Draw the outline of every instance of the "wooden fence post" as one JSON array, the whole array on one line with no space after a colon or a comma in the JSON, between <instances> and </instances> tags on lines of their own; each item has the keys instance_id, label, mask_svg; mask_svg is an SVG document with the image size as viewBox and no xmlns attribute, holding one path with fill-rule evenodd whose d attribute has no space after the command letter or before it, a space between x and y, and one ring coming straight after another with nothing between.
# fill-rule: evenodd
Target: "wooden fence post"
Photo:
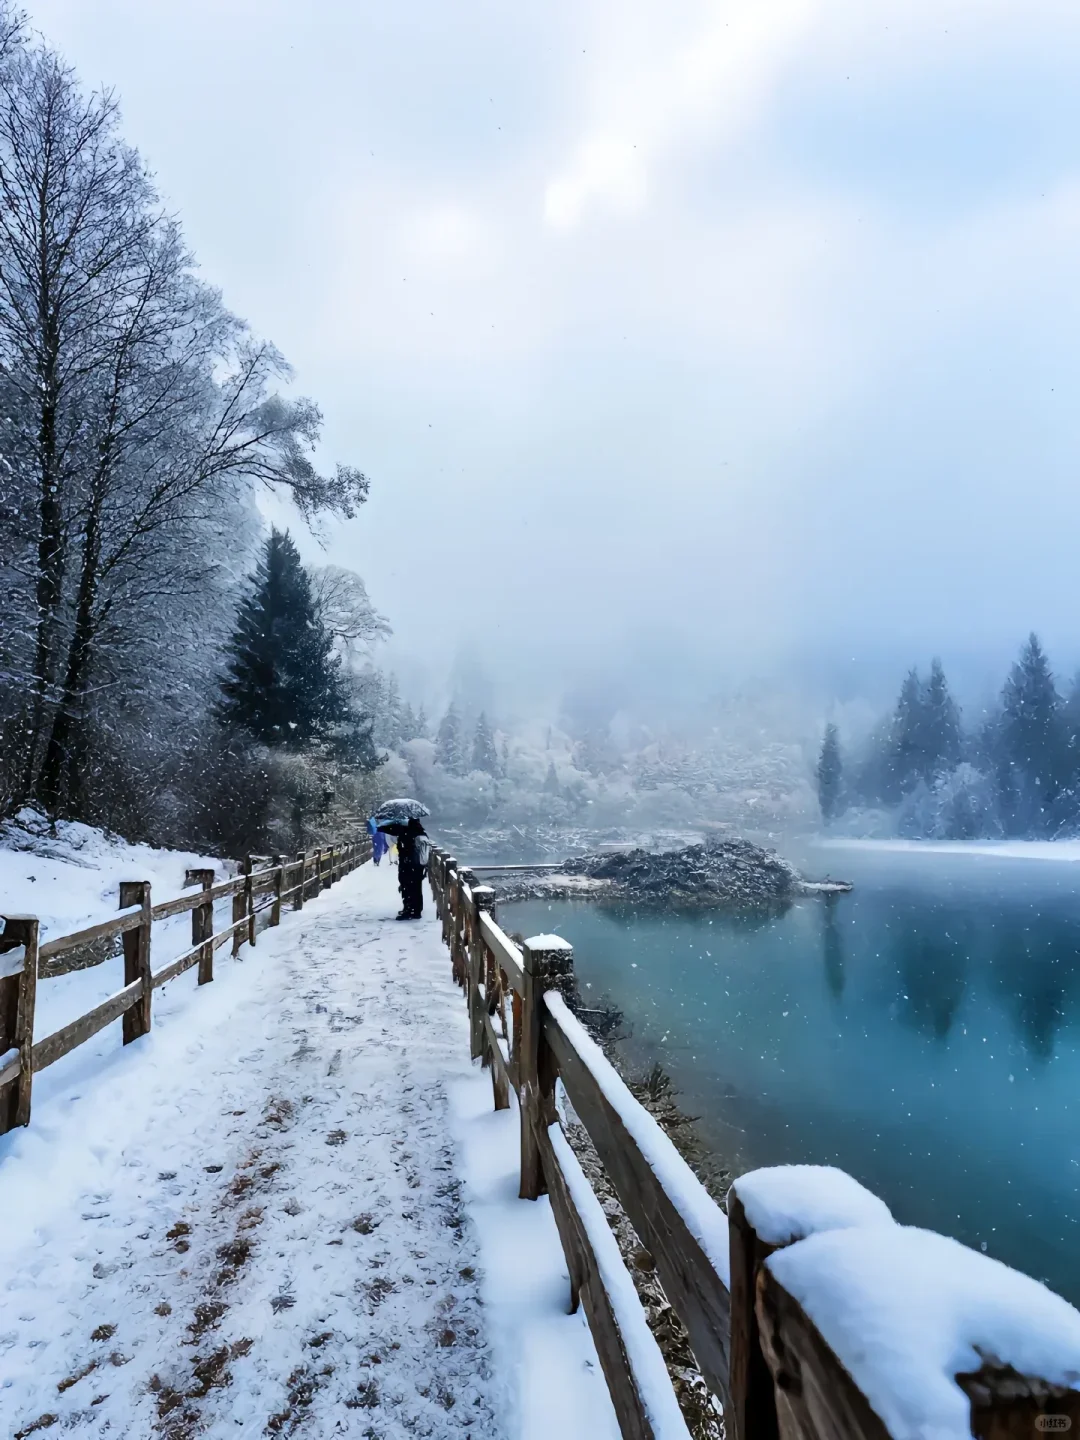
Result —
<instances>
[{"instance_id":1,"label":"wooden fence post","mask_svg":"<svg viewBox=\"0 0 1080 1440\"><path fill-rule=\"evenodd\" d=\"M493 888L488 886L477 886L473 892L476 909L476 938L478 954L478 970L484 981L483 1001L477 997L477 1009L482 1005L488 1016L493 1018L501 1008L502 992L501 969L483 939L480 929L480 914L485 913L494 918L496 894ZM487 1036L482 1010L478 1017L484 1063L490 1065L492 1077L494 1110L509 1109L509 1087L503 1066L495 1063L495 1058L490 1053L491 1043Z\"/></svg>"},{"instance_id":2,"label":"wooden fence post","mask_svg":"<svg viewBox=\"0 0 1080 1440\"><path fill-rule=\"evenodd\" d=\"M119 899L121 910L137 904L142 908L139 927L123 932L124 978L125 987L138 981L143 986L139 1001L124 1013L122 1021L123 1041L125 1045L149 1032L151 1027L152 980L150 949L152 921L151 892L150 882L138 881L134 882L121 882Z\"/></svg>"},{"instance_id":3,"label":"wooden fence post","mask_svg":"<svg viewBox=\"0 0 1080 1440\"><path fill-rule=\"evenodd\" d=\"M482 993L481 986L486 976L486 949L480 933L480 913L485 910L490 914L494 906L495 894L491 887L475 886L471 890L472 897L471 912L466 917L467 1001L470 1021L471 1055L473 1059L482 1058L485 1065L489 1063L484 1036L483 1015L487 997Z\"/></svg>"},{"instance_id":4,"label":"wooden fence post","mask_svg":"<svg viewBox=\"0 0 1080 1440\"><path fill-rule=\"evenodd\" d=\"M191 926L192 948L200 946L198 962L198 984L202 985L213 981L213 946L209 942L214 934L213 909L213 898L206 898L191 911L192 922ZM197 884L206 892L214 885L215 870L211 868L189 869L185 875L185 888Z\"/></svg>"},{"instance_id":5,"label":"wooden fence post","mask_svg":"<svg viewBox=\"0 0 1080 1440\"><path fill-rule=\"evenodd\" d=\"M312 895L308 898L317 898L321 888L321 878L323 849L316 849L313 864L314 868L313 875L313 890Z\"/></svg>"},{"instance_id":6,"label":"wooden fence post","mask_svg":"<svg viewBox=\"0 0 1080 1440\"><path fill-rule=\"evenodd\" d=\"M456 870L457 862L455 857L445 856L443 862L444 892L444 901L442 917L442 936L444 944L450 945L453 887L456 876ZM453 950L451 945L451 957L453 961Z\"/></svg>"},{"instance_id":7,"label":"wooden fence post","mask_svg":"<svg viewBox=\"0 0 1080 1440\"><path fill-rule=\"evenodd\" d=\"M247 856L244 863L245 882L244 893L245 908L248 919L247 938L249 945L254 948L256 944L256 923L254 895L252 878L254 869L253 857Z\"/></svg>"},{"instance_id":8,"label":"wooden fence post","mask_svg":"<svg viewBox=\"0 0 1080 1440\"><path fill-rule=\"evenodd\" d=\"M281 915L282 893L284 886L284 870L285 864L284 857L280 855L272 856L272 864L276 870L274 881L274 899L270 909L269 926L276 926L280 925Z\"/></svg>"},{"instance_id":9,"label":"wooden fence post","mask_svg":"<svg viewBox=\"0 0 1080 1440\"><path fill-rule=\"evenodd\" d=\"M773 1378L762 1350L756 1310L758 1273L763 1263L777 1247L762 1241L750 1223L736 1190L732 1189L728 1196L730 1264L730 1406L725 1415L731 1426L730 1440L778 1440L778 1422Z\"/></svg>"},{"instance_id":10,"label":"wooden fence post","mask_svg":"<svg viewBox=\"0 0 1080 1440\"><path fill-rule=\"evenodd\" d=\"M321 886L322 889L329 890L333 882L334 848L332 845L329 850L328 864L324 863Z\"/></svg>"},{"instance_id":11,"label":"wooden fence post","mask_svg":"<svg viewBox=\"0 0 1080 1440\"><path fill-rule=\"evenodd\" d=\"M295 864L299 871L298 877L294 877L298 882L298 888L294 888L294 893L292 899L292 907L294 911L302 910L304 903L307 872L307 863L306 852L300 851L297 856Z\"/></svg>"},{"instance_id":12,"label":"wooden fence post","mask_svg":"<svg viewBox=\"0 0 1080 1440\"><path fill-rule=\"evenodd\" d=\"M454 958L454 971L468 1003L468 977L469 955L468 939L471 923L471 916L467 907L465 888L471 890L476 881L474 872L469 867L459 867L454 892L454 908L452 938L452 951Z\"/></svg>"},{"instance_id":13,"label":"wooden fence post","mask_svg":"<svg viewBox=\"0 0 1080 1440\"><path fill-rule=\"evenodd\" d=\"M233 893L231 919L233 927L231 953L234 958L238 955L244 939L242 932L246 911L246 894L242 888ZM240 875L244 875L244 864L241 862Z\"/></svg>"},{"instance_id":14,"label":"wooden fence post","mask_svg":"<svg viewBox=\"0 0 1080 1440\"><path fill-rule=\"evenodd\" d=\"M38 967L39 921L35 916L6 916L0 943L0 1058L12 1049L18 1051L18 1069L11 1079L0 1085L0 1134L29 1123L31 1109L33 1032Z\"/></svg>"},{"instance_id":15,"label":"wooden fence post","mask_svg":"<svg viewBox=\"0 0 1080 1440\"><path fill-rule=\"evenodd\" d=\"M556 1120L554 1093L557 1074L555 1062L543 1034L544 992L556 988L569 1000L573 990L573 950L569 943L555 936L544 936L525 941L522 948L524 979L519 1065L521 1127L521 1153L520 1198L535 1199L546 1191L537 1131L546 1128Z\"/></svg>"},{"instance_id":16,"label":"wooden fence post","mask_svg":"<svg viewBox=\"0 0 1080 1440\"><path fill-rule=\"evenodd\" d=\"M433 846L429 857L428 868L428 876L432 891L436 915L441 920L442 915L441 876L441 852L438 847Z\"/></svg>"}]
</instances>

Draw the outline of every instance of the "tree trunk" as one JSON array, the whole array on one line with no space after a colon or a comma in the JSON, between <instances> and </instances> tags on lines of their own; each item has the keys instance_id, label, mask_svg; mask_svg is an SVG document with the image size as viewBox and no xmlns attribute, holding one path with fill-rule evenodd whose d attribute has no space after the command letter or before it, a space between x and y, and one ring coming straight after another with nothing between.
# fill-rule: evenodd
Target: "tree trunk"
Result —
<instances>
[{"instance_id":1,"label":"tree trunk","mask_svg":"<svg viewBox=\"0 0 1080 1440\"><path fill-rule=\"evenodd\" d=\"M54 322L46 314L42 322L46 353L42 369L42 395L38 429L39 489L38 517L39 521L37 572L35 594L37 611L35 653L24 787L27 794L35 793L38 761L54 664L54 655L62 597L65 555L60 485L57 468L58 357ZM47 308L48 298L43 294L40 308Z\"/></svg>"}]
</instances>

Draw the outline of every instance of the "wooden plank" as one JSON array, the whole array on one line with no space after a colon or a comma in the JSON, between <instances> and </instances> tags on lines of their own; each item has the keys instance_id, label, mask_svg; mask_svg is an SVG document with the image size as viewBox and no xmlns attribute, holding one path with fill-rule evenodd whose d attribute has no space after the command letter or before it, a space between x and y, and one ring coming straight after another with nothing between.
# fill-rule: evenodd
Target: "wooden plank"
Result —
<instances>
[{"instance_id":1,"label":"wooden plank","mask_svg":"<svg viewBox=\"0 0 1080 1440\"><path fill-rule=\"evenodd\" d=\"M483 1015L483 1027L487 1044L487 1050L493 1074L493 1084L494 1106L496 1110L509 1108L509 1097L508 1090L510 1083L509 1065L501 1044L501 1037L497 1034L492 1016L485 1011Z\"/></svg>"},{"instance_id":2,"label":"wooden plank","mask_svg":"<svg viewBox=\"0 0 1080 1440\"><path fill-rule=\"evenodd\" d=\"M125 911L114 917L65 936L59 936L40 945L39 958L44 961L100 939L122 934L137 927L142 921L141 905Z\"/></svg>"},{"instance_id":3,"label":"wooden plank","mask_svg":"<svg viewBox=\"0 0 1080 1440\"><path fill-rule=\"evenodd\" d=\"M200 944L171 962L152 975L152 986L156 989L167 983L195 965L199 962L202 946Z\"/></svg>"},{"instance_id":4,"label":"wooden plank","mask_svg":"<svg viewBox=\"0 0 1080 1440\"><path fill-rule=\"evenodd\" d=\"M505 973L510 986L519 996L524 990L524 974L521 953L492 917L486 913L480 917L480 930L482 938L493 954L497 963Z\"/></svg>"},{"instance_id":5,"label":"wooden plank","mask_svg":"<svg viewBox=\"0 0 1080 1440\"><path fill-rule=\"evenodd\" d=\"M977 1372L957 1373L956 1380L971 1402L970 1430L978 1440L1028 1440L1041 1434L1074 1432L1080 1423L1080 1391L1051 1383L1040 1377L1021 1374L1011 1367L986 1360Z\"/></svg>"},{"instance_id":6,"label":"wooden plank","mask_svg":"<svg viewBox=\"0 0 1080 1440\"><path fill-rule=\"evenodd\" d=\"M248 926L249 922L248 917L245 913L235 920L227 927L221 931L216 933L212 938L213 947L215 951L235 936L236 932Z\"/></svg>"},{"instance_id":7,"label":"wooden plank","mask_svg":"<svg viewBox=\"0 0 1080 1440\"><path fill-rule=\"evenodd\" d=\"M183 913L204 902L201 890L194 890L183 894L175 899L154 904L152 915L155 921L167 918Z\"/></svg>"},{"instance_id":8,"label":"wooden plank","mask_svg":"<svg viewBox=\"0 0 1080 1440\"><path fill-rule=\"evenodd\" d=\"M136 981L115 994L94 1009L34 1045L33 1050L33 1072L37 1073L55 1062L122 1016L129 1009L138 1002L142 994L142 981Z\"/></svg>"},{"instance_id":9,"label":"wooden plank","mask_svg":"<svg viewBox=\"0 0 1080 1440\"><path fill-rule=\"evenodd\" d=\"M17 1051L0 1068L0 1087L18 1078L21 1072L21 1057Z\"/></svg>"},{"instance_id":10,"label":"wooden plank","mask_svg":"<svg viewBox=\"0 0 1080 1440\"><path fill-rule=\"evenodd\" d=\"M615 1107L609 1102L593 1073L552 1011L546 1007L543 1031L574 1109L585 1126L623 1206L643 1246L651 1253L665 1294L685 1325L697 1362L710 1388L728 1408L730 1313L729 1288L673 1198L666 1191ZM661 1131L657 1143L670 1148L670 1165L686 1171L685 1162ZM715 1209L722 1226L727 1222L702 1189L703 1203ZM629 1102L652 1124L651 1117L630 1097ZM700 1186L690 1171L688 1178Z\"/></svg>"},{"instance_id":11,"label":"wooden plank","mask_svg":"<svg viewBox=\"0 0 1080 1440\"><path fill-rule=\"evenodd\" d=\"M762 1349L774 1381L780 1440L890 1440L885 1425L797 1301L790 1295L764 1264L758 1272L756 1310Z\"/></svg>"},{"instance_id":12,"label":"wooden plank","mask_svg":"<svg viewBox=\"0 0 1080 1440\"><path fill-rule=\"evenodd\" d=\"M480 935L479 918L483 913L490 913L494 904L494 892L490 887L472 886L465 914L466 920L467 975L468 979L467 996L469 1010L472 1058L482 1058L486 1066L488 1062L482 1019L487 1003L484 987L484 979L488 962L488 951ZM496 1108L506 1108L506 1104L496 1104Z\"/></svg>"},{"instance_id":13,"label":"wooden plank","mask_svg":"<svg viewBox=\"0 0 1080 1440\"><path fill-rule=\"evenodd\" d=\"M557 1123L539 1136L541 1157L551 1203L571 1278L571 1310L582 1304L624 1440L688 1440L688 1432L677 1405L664 1364L599 1203ZM630 1353L636 1354L638 1363L652 1374L640 1375Z\"/></svg>"},{"instance_id":14,"label":"wooden plank","mask_svg":"<svg viewBox=\"0 0 1080 1440\"><path fill-rule=\"evenodd\" d=\"M218 882L211 888L209 898L213 901L233 895L243 890L246 883L246 878L242 873L230 879Z\"/></svg>"}]
</instances>

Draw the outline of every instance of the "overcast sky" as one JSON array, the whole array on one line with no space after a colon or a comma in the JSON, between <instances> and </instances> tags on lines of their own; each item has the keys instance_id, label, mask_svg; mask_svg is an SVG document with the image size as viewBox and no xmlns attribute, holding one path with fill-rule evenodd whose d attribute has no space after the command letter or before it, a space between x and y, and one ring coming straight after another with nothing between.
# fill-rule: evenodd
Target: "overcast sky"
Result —
<instances>
[{"instance_id":1,"label":"overcast sky","mask_svg":"<svg viewBox=\"0 0 1080 1440\"><path fill-rule=\"evenodd\" d=\"M1010 652L1033 625L1069 665L1079 659L1080 5L1060 0L302 0L29 0L33 20L92 83L112 83L122 96L125 132L151 162L205 269L232 307L280 346L326 414L326 457L358 463L372 477L372 499L359 519L331 536L330 557L358 569L397 630L396 652L447 657L456 632L547 675L561 653L586 672L627 653L760 664L760 657Z\"/></svg>"}]
</instances>

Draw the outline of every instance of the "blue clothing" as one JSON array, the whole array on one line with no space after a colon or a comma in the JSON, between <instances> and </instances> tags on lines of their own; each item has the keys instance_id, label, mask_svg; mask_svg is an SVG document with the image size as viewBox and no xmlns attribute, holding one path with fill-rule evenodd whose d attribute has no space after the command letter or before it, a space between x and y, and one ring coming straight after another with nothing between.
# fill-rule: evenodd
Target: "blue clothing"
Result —
<instances>
[{"instance_id":1,"label":"blue clothing","mask_svg":"<svg viewBox=\"0 0 1080 1440\"><path fill-rule=\"evenodd\" d=\"M375 818L369 818L367 825L372 838L373 850L373 863L378 866L383 855L388 850L389 844L388 837L379 829Z\"/></svg>"}]
</instances>

